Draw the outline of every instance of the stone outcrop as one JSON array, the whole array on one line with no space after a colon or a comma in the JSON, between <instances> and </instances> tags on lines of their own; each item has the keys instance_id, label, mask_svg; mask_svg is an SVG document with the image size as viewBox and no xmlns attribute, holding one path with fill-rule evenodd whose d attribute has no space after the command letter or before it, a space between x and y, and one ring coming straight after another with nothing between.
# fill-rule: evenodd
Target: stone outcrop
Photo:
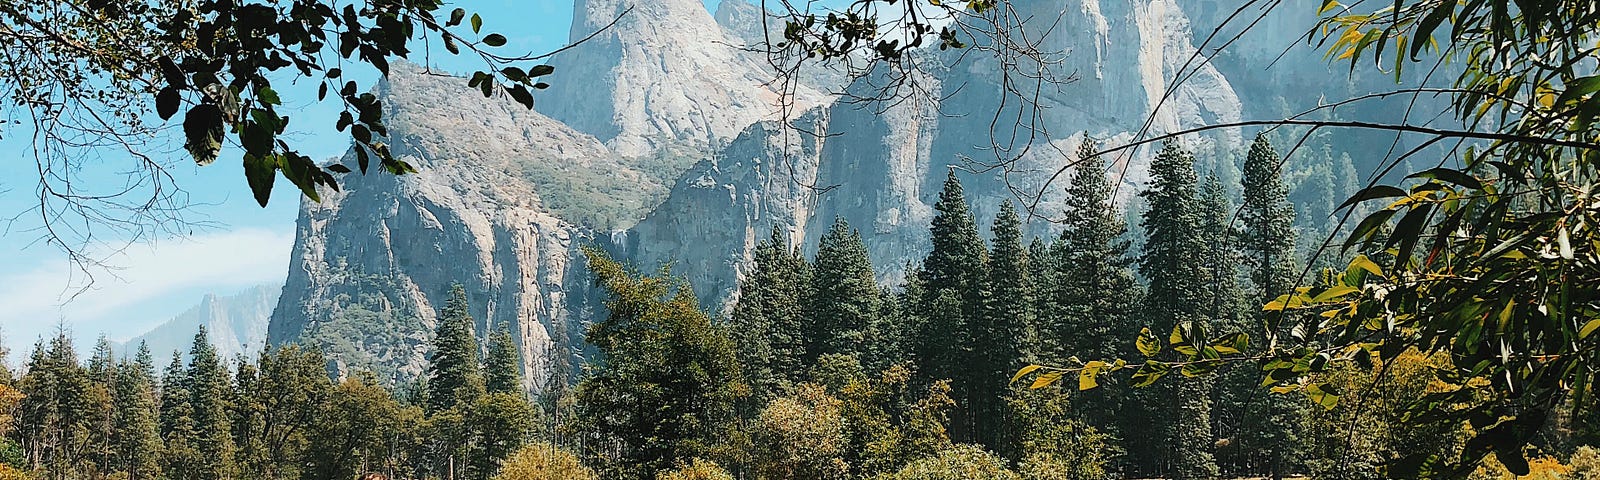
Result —
<instances>
[{"instance_id":1,"label":"stone outcrop","mask_svg":"<svg viewBox=\"0 0 1600 480\"><path fill-rule=\"evenodd\" d=\"M699 0L581 0L576 2L570 40L587 40L551 60L557 72L549 81L553 85L538 96L538 110L602 141L622 155L634 157L652 156L663 150L677 149L701 154L729 140L754 122L779 118L783 99L770 84L774 74L734 46L735 38L726 34ZM822 99L808 88L801 88L791 100L802 109Z\"/></svg>"},{"instance_id":2,"label":"stone outcrop","mask_svg":"<svg viewBox=\"0 0 1600 480\"><path fill-rule=\"evenodd\" d=\"M426 75L410 65L397 68L379 89L388 110L393 153L416 166L420 173L405 176L348 174L342 180L343 192L325 192L322 203L303 203L288 278L271 327L274 343L311 338L327 344L337 340L316 335L321 328L368 332L352 342L383 337L373 332L406 331L401 344L365 345L354 358L334 358L347 364L381 363L407 378L424 372L424 345L433 330L435 315L454 283L464 285L481 332L503 322L511 326L520 344L531 388L551 366L551 352L568 319L566 295L573 259L589 231L559 218L540 202L544 192L526 175L530 164L542 166L537 172L562 171L571 176L608 175L644 184L645 176L621 164L596 139L502 98L484 98L465 90L459 79ZM375 318L392 324L348 326L339 322L370 322ZM350 315L351 310L381 315Z\"/></svg>"}]
</instances>

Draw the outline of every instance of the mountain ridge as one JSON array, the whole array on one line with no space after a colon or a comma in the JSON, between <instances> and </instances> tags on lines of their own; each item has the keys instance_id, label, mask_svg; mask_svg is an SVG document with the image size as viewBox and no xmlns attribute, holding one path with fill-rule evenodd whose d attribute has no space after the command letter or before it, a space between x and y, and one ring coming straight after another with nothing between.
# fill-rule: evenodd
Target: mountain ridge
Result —
<instances>
[{"instance_id":1,"label":"mountain ridge","mask_svg":"<svg viewBox=\"0 0 1600 480\"><path fill-rule=\"evenodd\" d=\"M216 347L221 358L230 359L239 357L253 358L266 344L269 319L281 292L280 285L259 285L228 295L220 295L214 292L206 293L198 304L141 334L122 342L113 342L113 351L131 356L141 343L145 343L156 358L160 359L174 351L189 352L199 327L204 326L210 342Z\"/></svg>"}]
</instances>

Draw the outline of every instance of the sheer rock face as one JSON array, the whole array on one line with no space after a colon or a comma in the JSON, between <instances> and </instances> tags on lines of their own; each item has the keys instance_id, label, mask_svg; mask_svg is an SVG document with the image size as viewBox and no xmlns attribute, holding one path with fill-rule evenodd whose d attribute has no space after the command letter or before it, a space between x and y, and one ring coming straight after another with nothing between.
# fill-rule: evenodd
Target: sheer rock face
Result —
<instances>
[{"instance_id":1,"label":"sheer rock face","mask_svg":"<svg viewBox=\"0 0 1600 480\"><path fill-rule=\"evenodd\" d=\"M994 59L951 52L930 56L912 76L925 94L891 105L834 104L808 114L804 129L827 133L823 137L803 135L805 142L784 139L795 134L766 124L747 131L709 161L699 164L675 186L666 203L634 229L628 243L631 256L645 265L672 260L682 265L707 305L734 297L741 268L755 244L776 226L810 250L837 216L860 230L883 281L898 285L908 262L919 262L929 249L927 233L947 170L956 168L984 233L1004 200L1016 200L1013 188L1030 196L1044 192L1034 211L1048 219L1062 212L1068 165L1085 133L1109 145L1124 143L1143 128L1154 134L1240 119L1241 103L1227 80L1210 65L1183 66L1194 54L1188 20L1172 1L1111 2L1072 0L1061 13L1045 10L1063 2L1024 2L1041 11L1022 12L1030 32L1047 30L1043 24L1061 22L1044 41L1048 49L1067 53L1052 70L1059 78L1077 78L1065 86L1047 86L1035 97L1032 86L1015 78L1003 79ZM1120 182L1117 197L1125 202L1141 188L1154 147L1113 159L1109 175ZM1189 140L1187 146L1202 153L1232 150L1241 146L1237 131ZM869 96L885 83L881 76L868 76L850 86L852 94ZM993 126L1018 122L1049 127L1035 135ZM1187 83L1165 99L1163 93L1178 71L1189 71ZM1011 171L971 172L1010 158L1016 160ZM1055 234L1049 223L1035 219L1029 224L1032 235ZM1011 94L1001 87L1006 81L1014 85Z\"/></svg>"},{"instance_id":2,"label":"sheer rock face","mask_svg":"<svg viewBox=\"0 0 1600 480\"><path fill-rule=\"evenodd\" d=\"M562 163L585 170L640 176L607 161L613 156L596 140L502 98L486 99L466 91L458 79L426 76L406 67L396 70L380 89L389 115L390 137L394 154L416 166L420 173L398 177L381 173L345 175L342 192L324 192L322 203L303 203L288 280L273 318L270 335L275 344L316 336L316 330L355 307L394 313L392 329L412 329L403 345L367 345L368 358L333 359L342 366L360 367L364 360L393 366L407 379L425 371L425 342L431 335L436 314L455 282L464 285L481 333L486 336L491 324L508 323L519 340L531 388L551 366L552 335L560 335L568 318L565 291L575 252L589 234L549 213L540 203L539 191L522 175L524 162ZM356 164L352 154L343 163Z\"/></svg>"},{"instance_id":3,"label":"sheer rock face","mask_svg":"<svg viewBox=\"0 0 1600 480\"><path fill-rule=\"evenodd\" d=\"M549 81L551 87L540 94L538 110L599 139L624 156L645 156L666 148L682 147L702 153L729 140L754 122L780 118L782 98L769 84L775 75L734 46L742 42L724 32L699 0L585 0L576 2L570 40L589 39L551 60L557 72ZM821 100L819 95L805 87L792 100L802 109Z\"/></svg>"},{"instance_id":4,"label":"sheer rock face","mask_svg":"<svg viewBox=\"0 0 1600 480\"><path fill-rule=\"evenodd\" d=\"M373 363L391 366L400 380L423 373L435 315L453 283L463 283L483 337L491 324L508 323L519 338L531 390L572 359L584 323L598 317L578 247L595 243L647 270L672 261L712 309L731 299L751 249L776 226L809 252L835 217L843 217L861 232L886 283L902 280L907 262L921 259L928 250L927 230L946 171L957 166L983 231L1012 191L1045 193L1035 211L1046 218L1059 215L1069 161L1084 132L1108 144L1124 143L1148 124L1151 134L1239 118L1241 105L1228 79L1209 66L1186 66L1195 51L1187 18L1173 0L1018 2L1031 8L1066 8L1028 13L1035 21L1061 22L1045 44L1068 53L1056 70L1078 81L1022 98L1003 89L995 59L929 51L912 77L919 93L906 101L884 104L837 103L796 110L790 129L777 122L776 95L763 85L773 74L723 41L736 36L720 28L698 0L578 0L572 38L585 38L633 7L617 24L556 59L557 72L532 113L503 98L484 99L456 79L424 75L400 65L382 87L394 151L421 170L413 176L347 174L341 191L302 206L291 268L269 332L274 343L309 339L346 348L339 361L346 370ZM1143 183L1151 147L1112 160L1119 198L1128 199ZM635 215L615 225L580 220L596 201ZM1239 149L1238 133L1226 133L1189 142L1202 154ZM384 339L328 338L355 318L377 318L362 328ZM1032 100L1042 104L1037 134L993 127L1033 116ZM856 94L872 95L885 81L871 75L847 86ZM736 11L723 0L727 30L761 17ZM660 157L685 150L699 152L686 172ZM1180 71L1189 79L1171 98L1160 95ZM982 164L1015 158L1015 169L983 171ZM1049 222L1033 221L1031 234L1052 234ZM799 104L821 103L806 89Z\"/></svg>"}]
</instances>

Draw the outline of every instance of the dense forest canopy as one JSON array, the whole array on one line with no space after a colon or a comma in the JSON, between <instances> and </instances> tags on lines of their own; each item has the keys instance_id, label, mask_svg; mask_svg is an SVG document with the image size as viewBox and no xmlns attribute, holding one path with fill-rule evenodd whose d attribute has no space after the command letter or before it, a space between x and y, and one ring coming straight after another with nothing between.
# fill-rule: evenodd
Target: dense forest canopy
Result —
<instances>
[{"instance_id":1,"label":"dense forest canopy","mask_svg":"<svg viewBox=\"0 0 1600 480\"><path fill-rule=\"evenodd\" d=\"M556 478L1049 479L1442 476L1439 472L1403 473L1409 459L1454 457L1471 448L1480 428L1468 422L1419 422L1413 416L1415 400L1449 392L1451 353L1412 349L1371 362L1306 366L1315 384L1274 383L1249 365L1184 361L1202 345L1219 355L1270 356L1270 347L1248 342L1246 332L1286 312L1254 306L1291 272L1260 257L1302 262L1287 229L1264 229L1247 236L1229 228L1232 199L1217 177L1196 175L1193 156L1175 142L1164 144L1141 218L1143 251L1132 251L1101 160L1085 145L1082 169L1071 178L1073 220L1057 239L1023 238L1018 212L1008 201L992 226L978 227L956 173L950 173L929 232L936 247L902 286L879 285L858 231L838 219L810 259L776 232L762 243L730 316L709 315L670 269L646 275L590 248L587 265L608 298L605 317L593 319L584 335L597 352L571 389L553 388L531 398L524 389L514 341L503 326L482 326L467 313L472 300L459 286L452 290L428 345L429 369L420 379L382 378L361 370L334 378L323 352L292 345L270 347L255 358L220 359L201 331L187 354L176 352L160 375L148 348L120 358L104 340L86 362L80 361L67 332L36 346L20 377L0 376L0 412L9 412L0 444L0 474L29 478L268 478L347 479L373 472L392 478L552 479ZM1600 472L1595 412L1569 399L1528 437L1526 470L1548 478L1590 478ZM1250 222L1293 222L1278 175L1261 166L1279 161L1265 135L1250 147L1244 183L1259 187L1240 207ZM1513 478L1510 462L1498 454L1466 471L1476 478ZM1019 382L1010 371L1025 363L1084 365L1075 371L1041 369L1035 378ZM1151 358L1133 377L1112 374L1126 365L1086 359L1142 357ZM1152 365L1169 364L1186 378L1156 380ZM1330 269L1321 275L1323 285L1343 282L1348 273ZM1188 343L1190 338L1222 338L1214 343Z\"/></svg>"}]
</instances>

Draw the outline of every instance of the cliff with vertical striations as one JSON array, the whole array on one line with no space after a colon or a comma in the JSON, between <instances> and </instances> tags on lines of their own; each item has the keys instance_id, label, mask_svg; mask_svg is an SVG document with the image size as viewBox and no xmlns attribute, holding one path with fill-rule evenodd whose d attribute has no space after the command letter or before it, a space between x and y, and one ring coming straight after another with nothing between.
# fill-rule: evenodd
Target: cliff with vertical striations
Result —
<instances>
[{"instance_id":1,"label":"cliff with vertical striations","mask_svg":"<svg viewBox=\"0 0 1600 480\"><path fill-rule=\"evenodd\" d=\"M1197 58L1196 36L1188 12L1214 16L1207 0L1018 2L1030 25L1052 33L1034 40L1063 55L1051 71L1073 82L1045 87L1003 75L992 57L921 51L915 96L889 105L838 102L803 88L785 129L770 70L738 46L758 41L764 16L746 0L723 0L715 17L697 0L578 0L571 36L583 39L615 21L615 25L556 58L557 73L531 113L502 98L485 99L452 80L400 65L379 89L389 113L393 149L421 170L416 176L348 175L344 191L302 206L291 269L270 328L271 341L322 344L341 369L373 368L401 380L422 373L436 312L453 282L465 285L481 334L502 321L517 333L532 390L575 360L584 324L597 313L578 249L587 243L601 246L645 268L673 261L711 308L731 298L752 247L775 226L809 250L836 216L860 229L887 281L898 281L906 264L925 255L933 202L947 169L958 168L982 223L991 221L1001 201L1020 192L1045 192L1037 212L1047 216L1059 212L1063 185L1045 182L1065 168L1084 133L1108 142L1242 118L1248 107L1231 74ZM1120 197L1127 200L1142 183L1150 148L1113 159ZM1190 147L1219 160L1208 168L1231 169L1226 155L1241 144L1237 131L1186 140ZM863 96L874 93L884 78L873 74L843 87ZM1015 160L1011 169L983 169L998 160ZM1049 222L1034 221L1032 234L1049 233ZM1037 130L1011 129L1019 117ZM826 74L809 82L824 88Z\"/></svg>"}]
</instances>

